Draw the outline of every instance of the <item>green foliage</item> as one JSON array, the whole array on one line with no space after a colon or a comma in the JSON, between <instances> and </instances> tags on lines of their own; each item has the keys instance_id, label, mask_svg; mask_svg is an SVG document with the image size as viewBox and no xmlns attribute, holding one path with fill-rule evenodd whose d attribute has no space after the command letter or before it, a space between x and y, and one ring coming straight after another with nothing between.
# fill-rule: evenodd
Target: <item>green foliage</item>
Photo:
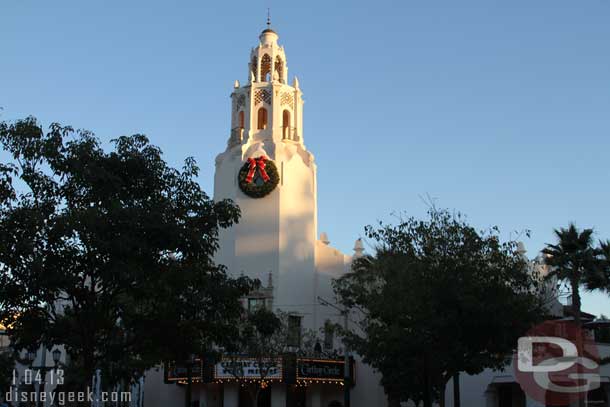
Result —
<instances>
[{"instance_id":1,"label":"green foliage","mask_svg":"<svg viewBox=\"0 0 610 407\"><path fill-rule=\"evenodd\" d=\"M279 172L274 162L270 160L265 161L265 170L270 179L265 183L257 174L253 181L249 183L246 180L249 170L249 164L247 161L240 169L238 176L238 183L241 190L247 195L253 198L261 198L271 193L277 186L280 180Z\"/></svg>"},{"instance_id":2,"label":"green foliage","mask_svg":"<svg viewBox=\"0 0 610 407\"><path fill-rule=\"evenodd\" d=\"M380 224L378 228L366 227L367 236L377 242L376 255L362 257L354 262L352 271L335 282L335 291L346 306L362 312L359 331L344 332L346 343L382 374L382 383L390 399L422 401L427 407L444 392L445 384L456 372L478 373L487 368L499 369L505 366L517 342L517 338L542 317L542 302L538 294L541 286L535 275L531 274L526 259L519 253L516 242L501 242L497 228L480 232L467 224L462 216L444 210L430 209L428 220L406 219L395 225Z\"/></svg>"},{"instance_id":3,"label":"green foliage","mask_svg":"<svg viewBox=\"0 0 610 407\"><path fill-rule=\"evenodd\" d=\"M240 360L245 357L254 359L258 367L258 381L245 384L252 399L253 405L257 405L261 390L267 386L265 381L269 376L271 368L277 366L277 362L286 352L288 335L287 326L287 315L282 313L277 314L264 307L251 311L245 311L237 326L238 330L238 335L234 337L224 357L233 363L232 374L237 379L244 379L244 373L239 364Z\"/></svg>"},{"instance_id":4,"label":"green foliage","mask_svg":"<svg viewBox=\"0 0 610 407\"><path fill-rule=\"evenodd\" d=\"M587 274L585 283L588 290L599 290L604 291L610 295L610 240L605 241L601 241L596 251L596 267Z\"/></svg>"},{"instance_id":5,"label":"green foliage","mask_svg":"<svg viewBox=\"0 0 610 407\"><path fill-rule=\"evenodd\" d=\"M199 170L193 158L187 158L181 170L169 167L162 157L162 152L142 135L124 136L112 141L112 151L105 151L94 134L53 123L46 134L33 117L12 124L0 123L0 142L6 162L0 164L0 321L6 325L13 345L16 349L64 344L72 362L71 369L78 370L86 383L96 368L102 368L107 383L128 380L134 372L141 372L165 360L186 360L189 355L210 348L235 331L234 322L241 314L239 298L253 287L250 279L229 279L223 266L215 264L213 257L218 247L218 230L238 222L240 210L230 201L213 202L196 182Z\"/></svg>"},{"instance_id":6,"label":"green foliage","mask_svg":"<svg viewBox=\"0 0 610 407\"><path fill-rule=\"evenodd\" d=\"M287 330L287 317L284 313L277 314L265 307L261 307L253 311L246 311L237 325L236 325L238 333L232 340L227 349L227 354L232 357L241 357L245 355L260 361L277 358L282 356L286 350L288 333ZM261 371L261 379L264 379L267 373L264 368Z\"/></svg>"},{"instance_id":7,"label":"green foliage","mask_svg":"<svg viewBox=\"0 0 610 407\"><path fill-rule=\"evenodd\" d=\"M323 336L325 331L336 333L339 329L337 325L327 320L324 327L317 331L312 329L304 329L302 335L302 343L297 352L298 357L309 358L319 358L338 359L341 355L337 349L324 349L323 345L324 343L324 338Z\"/></svg>"},{"instance_id":8,"label":"green foliage","mask_svg":"<svg viewBox=\"0 0 610 407\"><path fill-rule=\"evenodd\" d=\"M15 361L13 356L11 352L5 351L0 351L0 400L4 400L4 395L8 392L13 380L13 372L15 365Z\"/></svg>"},{"instance_id":9,"label":"green foliage","mask_svg":"<svg viewBox=\"0 0 610 407\"><path fill-rule=\"evenodd\" d=\"M251 335L259 336L261 342L266 341L274 335L279 329L282 323L281 319L273 312L263 307L262 307L248 314L248 318L250 323L249 326L251 329Z\"/></svg>"},{"instance_id":10,"label":"green foliage","mask_svg":"<svg viewBox=\"0 0 610 407\"><path fill-rule=\"evenodd\" d=\"M563 228L554 231L558 242L555 244L548 244L542 251L546 256L545 261L551 268L546 278L556 278L561 281L567 281L571 289L572 301L572 307L576 324L581 325L581 300L580 287L588 281L592 281L596 276L600 264L597 258L597 250L593 244L593 230L589 229L579 230L574 224L570 224L568 228Z\"/></svg>"}]
</instances>

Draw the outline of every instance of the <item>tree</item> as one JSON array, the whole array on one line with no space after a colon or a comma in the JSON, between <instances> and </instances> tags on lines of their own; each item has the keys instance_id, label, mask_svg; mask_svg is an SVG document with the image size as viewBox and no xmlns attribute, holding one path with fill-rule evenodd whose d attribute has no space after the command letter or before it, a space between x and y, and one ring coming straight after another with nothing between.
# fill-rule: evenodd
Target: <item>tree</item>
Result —
<instances>
[{"instance_id":1,"label":"tree","mask_svg":"<svg viewBox=\"0 0 610 407\"><path fill-rule=\"evenodd\" d=\"M465 222L463 216L432 208L427 220L401 219L399 224L365 228L367 236L376 242L376 254L356 259L350 272L335 282L335 291L344 305L361 311L360 331L345 332L345 341L382 374L382 383L392 406L406 400L423 401L424 406L431 406L433 401L443 397L447 381L460 372L475 374L487 368L502 369L516 346L518 337L542 317L544 303L539 295L542 286L514 241L502 243L497 228L479 232Z\"/></svg>"},{"instance_id":2,"label":"tree","mask_svg":"<svg viewBox=\"0 0 610 407\"><path fill-rule=\"evenodd\" d=\"M601 242L599 248L594 247L593 238L594 229L585 229L581 231L572 223L566 228L562 228L554 231L557 240L557 244L547 244L542 252L547 255L545 262L552 268L546 278L556 278L567 283L570 287L571 295L571 309L576 326L582 329L581 308L581 298L580 289L583 285L590 290L607 290L609 286L608 257L610 250L608 243ZM583 352L583 344L584 338L579 337L576 344L579 354ZM578 402L580 406L584 406L585 400L580 398ZM581 367L577 364L577 373ZM599 363L607 363L604 359Z\"/></svg>"},{"instance_id":3,"label":"tree","mask_svg":"<svg viewBox=\"0 0 610 407\"><path fill-rule=\"evenodd\" d=\"M196 182L199 170L193 158L187 158L181 171L171 167L162 159L162 152L142 135L124 136L112 141L112 150L106 153L93 133L53 124L46 133L33 117L12 123L0 123L0 144L9 160L0 165L0 324L10 322L8 333L15 349L64 344L72 362L70 369L78 372L83 384L89 382L96 369L102 369L107 384L125 380L165 360L181 360L223 341L234 328L234 322L242 312L239 298L252 289L250 279L229 279L223 266L215 264L213 257L218 247L218 231L238 221L240 210L230 201L213 202Z\"/></svg>"},{"instance_id":4,"label":"tree","mask_svg":"<svg viewBox=\"0 0 610 407\"><path fill-rule=\"evenodd\" d=\"M545 262L552 267L546 278L556 278L561 281L567 281L571 290L572 301L571 306L574 319L578 327L582 327L581 316L581 303L580 286L594 278L598 269L599 263L596 257L597 251L593 245L593 230L589 229L579 230L574 224L570 224L567 228L563 228L554 231L557 240L557 244L547 244L542 251L546 256Z\"/></svg>"},{"instance_id":5,"label":"tree","mask_svg":"<svg viewBox=\"0 0 610 407\"><path fill-rule=\"evenodd\" d=\"M596 267L589 273L587 273L585 285L587 289L591 291L596 290L601 290L610 294L610 240L605 241L600 241L599 246L596 251Z\"/></svg>"},{"instance_id":6,"label":"tree","mask_svg":"<svg viewBox=\"0 0 610 407\"><path fill-rule=\"evenodd\" d=\"M13 380L13 373L15 365L15 360L9 348L5 350L0 350L0 400L4 400L4 396L8 392Z\"/></svg>"},{"instance_id":7,"label":"tree","mask_svg":"<svg viewBox=\"0 0 610 407\"><path fill-rule=\"evenodd\" d=\"M232 376L239 380L253 378L244 368L243 364L244 358L253 359L255 363L256 379L246 384L254 406L258 405L260 392L268 386L267 381L277 368L287 349L288 330L287 325L287 315L281 313L277 314L263 306L253 311L245 311L238 327L239 332L232 344L227 348L226 358L229 364L229 370Z\"/></svg>"}]
</instances>

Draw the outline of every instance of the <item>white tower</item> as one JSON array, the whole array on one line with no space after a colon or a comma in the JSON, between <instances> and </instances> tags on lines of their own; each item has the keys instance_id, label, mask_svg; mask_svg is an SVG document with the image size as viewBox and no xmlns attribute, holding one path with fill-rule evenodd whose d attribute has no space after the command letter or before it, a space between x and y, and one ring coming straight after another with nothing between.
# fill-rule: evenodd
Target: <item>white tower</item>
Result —
<instances>
[{"instance_id":1,"label":"white tower","mask_svg":"<svg viewBox=\"0 0 610 407\"><path fill-rule=\"evenodd\" d=\"M248 67L248 83L242 87L237 80L231 98L231 132L226 150L217 157L214 194L216 200L230 198L240 207L242 215L238 225L222 231L217 261L227 266L231 274L240 274L266 281L270 271L273 276L274 305L282 310L302 315L306 324L313 313L315 274L315 251L317 230L316 169L313 156L304 146L302 125L303 103L298 81L294 79L292 86L288 85L288 72L284 48L277 44L278 34L268 28L261 33L259 45L251 51ZM251 168L248 159L263 157L274 162L279 178L277 186L264 197L247 196L239 185L244 182L239 170L252 169L250 185L264 186L265 182L255 162ZM267 170L272 165L267 162Z\"/></svg>"}]
</instances>

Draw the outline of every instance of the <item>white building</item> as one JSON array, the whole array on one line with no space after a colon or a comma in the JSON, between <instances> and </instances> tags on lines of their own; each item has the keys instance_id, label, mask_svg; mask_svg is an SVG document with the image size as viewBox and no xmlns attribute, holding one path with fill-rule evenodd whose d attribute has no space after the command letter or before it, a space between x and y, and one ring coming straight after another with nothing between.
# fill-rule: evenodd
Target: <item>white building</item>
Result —
<instances>
[{"instance_id":1,"label":"white building","mask_svg":"<svg viewBox=\"0 0 610 407\"><path fill-rule=\"evenodd\" d=\"M325 232L318 239L317 208L317 167L313 155L305 146L303 104L302 93L296 76L289 85L287 60L284 48L278 44L278 34L269 28L260 33L258 46L251 51L248 61L248 82L242 85L236 80L231 98L231 130L226 150L217 156L214 192L215 200L230 198L240 207L242 215L239 223L221 234L217 263L225 265L233 276L245 275L268 283L266 289L248 299L246 306L254 306L263 301L288 314L291 326L319 333L328 322L343 323L343 318L337 310L321 304L324 300L335 303L331 280L344 274L351 264L351 257L332 247ZM261 405L276 407L293 406L322 407L343 405L343 381L332 377L298 377L297 385L283 379L272 383L267 393L261 397ZM233 407L250 405L238 382L224 378L214 369L214 376L194 385L192 399L200 407ZM385 396L378 377L369 366L355 361L355 385L351 391L352 407L385 406ZM150 372L147 376L145 391L145 407L183 405L185 386L164 383L160 372ZM341 348L339 339L327 337L323 348ZM356 255L362 254L362 243L357 241L354 248ZM316 363L334 363L327 357L321 357ZM254 196L262 189L269 193L262 197ZM260 157L265 157L265 168L260 168ZM250 195L244 193L243 188L255 191Z\"/></svg>"}]
</instances>

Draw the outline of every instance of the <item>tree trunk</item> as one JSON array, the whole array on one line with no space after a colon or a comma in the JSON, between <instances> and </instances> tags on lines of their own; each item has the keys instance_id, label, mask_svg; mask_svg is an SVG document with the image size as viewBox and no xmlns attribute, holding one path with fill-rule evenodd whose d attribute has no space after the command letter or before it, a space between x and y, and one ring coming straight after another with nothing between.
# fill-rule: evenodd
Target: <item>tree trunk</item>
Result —
<instances>
[{"instance_id":1,"label":"tree trunk","mask_svg":"<svg viewBox=\"0 0 610 407\"><path fill-rule=\"evenodd\" d=\"M572 309L574 316L575 322L579 329L581 328L581 300L579 290L579 285L580 285L578 280L574 278L571 280L572 298Z\"/></svg>"},{"instance_id":2,"label":"tree trunk","mask_svg":"<svg viewBox=\"0 0 610 407\"><path fill-rule=\"evenodd\" d=\"M453 407L461 407L460 388L460 381L459 379L460 373L458 372L453 375L453 394L454 402Z\"/></svg>"},{"instance_id":3,"label":"tree trunk","mask_svg":"<svg viewBox=\"0 0 610 407\"><path fill-rule=\"evenodd\" d=\"M432 399L430 381L430 373L429 371L427 355L424 355L424 390L423 401L424 407L432 407Z\"/></svg>"},{"instance_id":4,"label":"tree trunk","mask_svg":"<svg viewBox=\"0 0 610 407\"><path fill-rule=\"evenodd\" d=\"M185 407L191 407L192 397L192 367L190 363L191 362L187 363L187 382L185 400Z\"/></svg>"},{"instance_id":5,"label":"tree trunk","mask_svg":"<svg viewBox=\"0 0 610 407\"><path fill-rule=\"evenodd\" d=\"M579 290L580 282L578 278L575 277L571 279L572 299L572 311L574 315L574 320L577 327L578 336L576 345L577 349L578 355L584 355L584 349L582 333L581 308L581 299ZM578 407L585 407L585 401L583 397L578 400ZM581 375L581 365L577 363L576 368L576 373Z\"/></svg>"},{"instance_id":6,"label":"tree trunk","mask_svg":"<svg viewBox=\"0 0 610 407\"><path fill-rule=\"evenodd\" d=\"M92 381L95 376L96 372L95 366L95 362L94 358L89 355L93 355L92 351L86 350L83 353L83 366L84 378L79 378L79 386L81 386L82 391L86 391L88 386L91 386Z\"/></svg>"},{"instance_id":7,"label":"tree trunk","mask_svg":"<svg viewBox=\"0 0 610 407\"><path fill-rule=\"evenodd\" d=\"M252 398L252 407L258 407L258 401L260 393L261 390L260 385L256 384L254 385L256 386L254 390L249 392Z\"/></svg>"},{"instance_id":8,"label":"tree trunk","mask_svg":"<svg viewBox=\"0 0 610 407\"><path fill-rule=\"evenodd\" d=\"M90 357L86 354L90 352L86 349L83 353L83 360L82 358L83 363L82 367L85 375L84 384L87 385L90 383L91 378L95 373L95 363L92 357Z\"/></svg>"}]
</instances>

